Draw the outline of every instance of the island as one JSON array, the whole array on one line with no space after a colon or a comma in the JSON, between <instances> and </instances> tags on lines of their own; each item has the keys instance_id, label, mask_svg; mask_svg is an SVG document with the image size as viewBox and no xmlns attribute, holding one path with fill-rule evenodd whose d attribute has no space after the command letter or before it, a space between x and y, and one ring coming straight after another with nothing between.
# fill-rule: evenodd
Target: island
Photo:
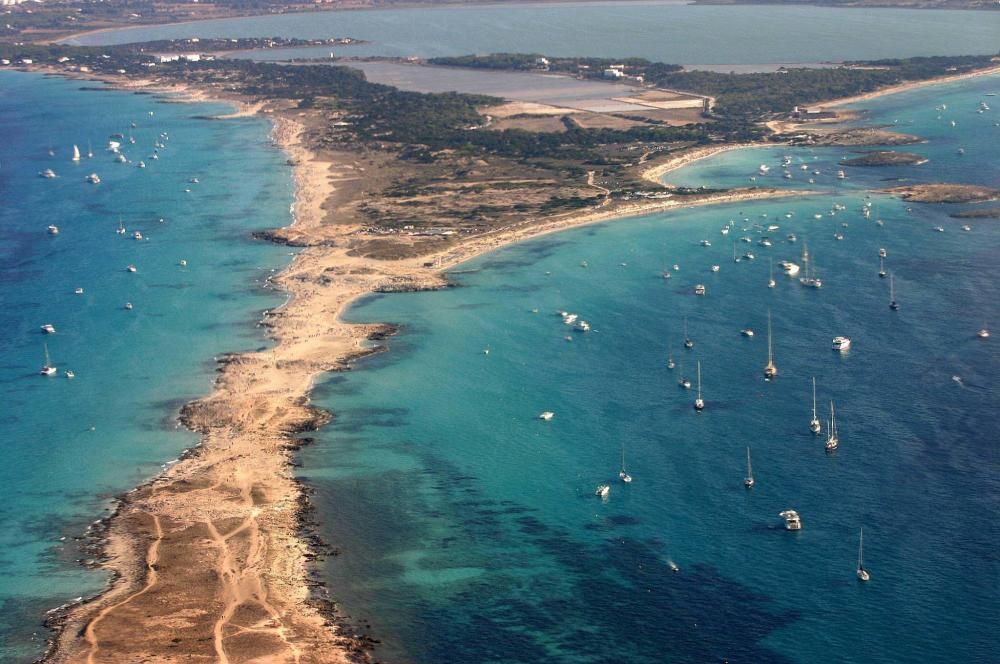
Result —
<instances>
[{"instance_id":1,"label":"island","mask_svg":"<svg viewBox=\"0 0 1000 664\"><path fill-rule=\"evenodd\" d=\"M883 166L916 165L926 164L929 160L922 156L914 153L890 151L872 151L864 153L858 157L841 160L840 164L846 166L876 167Z\"/></svg>"}]
</instances>

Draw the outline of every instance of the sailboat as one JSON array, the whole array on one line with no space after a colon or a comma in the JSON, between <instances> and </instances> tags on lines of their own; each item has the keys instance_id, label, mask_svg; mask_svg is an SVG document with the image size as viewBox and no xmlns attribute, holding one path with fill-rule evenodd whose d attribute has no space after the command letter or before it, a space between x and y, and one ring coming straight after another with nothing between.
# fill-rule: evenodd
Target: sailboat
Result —
<instances>
[{"instance_id":1,"label":"sailboat","mask_svg":"<svg viewBox=\"0 0 1000 664\"><path fill-rule=\"evenodd\" d=\"M764 370L765 379L770 380L776 377L778 373L776 366L773 361L772 333L771 330L771 314L769 309L768 314L768 362Z\"/></svg>"},{"instance_id":2,"label":"sailboat","mask_svg":"<svg viewBox=\"0 0 1000 664\"><path fill-rule=\"evenodd\" d=\"M769 257L769 273L768 288L776 288L776 282L773 276L773 260Z\"/></svg>"},{"instance_id":3,"label":"sailboat","mask_svg":"<svg viewBox=\"0 0 1000 664\"><path fill-rule=\"evenodd\" d=\"M861 527L859 535L859 543L858 564L856 574L858 579L863 582L868 582L870 579L870 572L864 568L863 563L863 527Z\"/></svg>"},{"instance_id":4,"label":"sailboat","mask_svg":"<svg viewBox=\"0 0 1000 664\"><path fill-rule=\"evenodd\" d=\"M667 364L668 369L672 370L676 367L674 360L672 356L672 344L669 348Z\"/></svg>"},{"instance_id":5,"label":"sailboat","mask_svg":"<svg viewBox=\"0 0 1000 664\"><path fill-rule=\"evenodd\" d=\"M747 474L744 480L744 484L745 488L749 489L754 486L755 482L753 475L751 462L750 449L748 445L747 450Z\"/></svg>"},{"instance_id":6,"label":"sailboat","mask_svg":"<svg viewBox=\"0 0 1000 664\"><path fill-rule=\"evenodd\" d=\"M898 310L899 306L895 299L894 288L894 279L893 275L890 275L890 302L889 306L891 310Z\"/></svg>"},{"instance_id":7,"label":"sailboat","mask_svg":"<svg viewBox=\"0 0 1000 664\"><path fill-rule=\"evenodd\" d=\"M685 389L691 389L691 383L684 373L683 362L683 358L680 361L680 376L678 381L678 385Z\"/></svg>"},{"instance_id":8,"label":"sailboat","mask_svg":"<svg viewBox=\"0 0 1000 664\"><path fill-rule=\"evenodd\" d=\"M88 146L87 157L89 158L93 158L93 153L91 143L88 139Z\"/></svg>"},{"instance_id":9,"label":"sailboat","mask_svg":"<svg viewBox=\"0 0 1000 664\"><path fill-rule=\"evenodd\" d=\"M878 275L881 278L885 278L887 273L886 272L884 268L884 257L880 255L880 269Z\"/></svg>"},{"instance_id":10,"label":"sailboat","mask_svg":"<svg viewBox=\"0 0 1000 664\"><path fill-rule=\"evenodd\" d=\"M701 390L701 381L700 360L697 364L697 397L694 403L694 409L699 412L703 410L705 406L705 403L702 397Z\"/></svg>"},{"instance_id":11,"label":"sailboat","mask_svg":"<svg viewBox=\"0 0 1000 664\"><path fill-rule=\"evenodd\" d=\"M116 230L116 233L120 235L125 235L126 233L126 229L120 217L118 226Z\"/></svg>"},{"instance_id":12,"label":"sailboat","mask_svg":"<svg viewBox=\"0 0 1000 664\"><path fill-rule=\"evenodd\" d=\"M73 151L72 162L80 162L81 158L80 152L78 146L74 144L73 147Z\"/></svg>"},{"instance_id":13,"label":"sailboat","mask_svg":"<svg viewBox=\"0 0 1000 664\"><path fill-rule=\"evenodd\" d=\"M802 256L802 260L806 270L806 274L799 279L801 284L808 287L819 288L822 286L822 281L813 274L807 246L804 243L804 248Z\"/></svg>"},{"instance_id":14,"label":"sailboat","mask_svg":"<svg viewBox=\"0 0 1000 664\"><path fill-rule=\"evenodd\" d=\"M621 450L622 451L621 458L621 468L619 474L619 478L625 483L631 483L632 479L631 475L626 472L625 465L625 454L624 443L622 443Z\"/></svg>"},{"instance_id":15,"label":"sailboat","mask_svg":"<svg viewBox=\"0 0 1000 664\"><path fill-rule=\"evenodd\" d=\"M44 348L45 359L43 367L40 369L39 374L46 376L54 376L57 372L57 368L52 364L47 346L45 343Z\"/></svg>"},{"instance_id":16,"label":"sailboat","mask_svg":"<svg viewBox=\"0 0 1000 664\"><path fill-rule=\"evenodd\" d=\"M691 349L695 346L693 340L689 338L687 324L687 319L685 316L684 323L684 334L685 338L684 343L684 347L687 349Z\"/></svg>"},{"instance_id":17,"label":"sailboat","mask_svg":"<svg viewBox=\"0 0 1000 664\"><path fill-rule=\"evenodd\" d=\"M839 437L837 429L833 400L831 400L830 405L831 411L831 415L828 426L828 435L825 445L826 451L833 451L837 449L839 445Z\"/></svg>"},{"instance_id":18,"label":"sailboat","mask_svg":"<svg viewBox=\"0 0 1000 664\"><path fill-rule=\"evenodd\" d=\"M817 416L816 397L816 381L814 376L812 380L813 386L813 404L812 417L810 423L810 430L815 434L819 434L821 431L821 423Z\"/></svg>"}]
</instances>

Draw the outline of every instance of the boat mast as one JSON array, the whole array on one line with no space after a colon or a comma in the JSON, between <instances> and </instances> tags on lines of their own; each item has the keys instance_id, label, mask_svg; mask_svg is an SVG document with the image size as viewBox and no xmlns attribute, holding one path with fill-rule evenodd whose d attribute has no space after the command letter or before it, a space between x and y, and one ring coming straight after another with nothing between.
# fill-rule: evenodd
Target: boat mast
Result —
<instances>
[{"instance_id":1,"label":"boat mast","mask_svg":"<svg viewBox=\"0 0 1000 664\"><path fill-rule=\"evenodd\" d=\"M750 450L749 445L747 448L747 480L753 480L753 475L752 470Z\"/></svg>"},{"instance_id":2,"label":"boat mast","mask_svg":"<svg viewBox=\"0 0 1000 664\"><path fill-rule=\"evenodd\" d=\"M699 401L702 399L701 388L701 378L700 365L700 361L698 361L697 366L697 398Z\"/></svg>"},{"instance_id":3,"label":"boat mast","mask_svg":"<svg viewBox=\"0 0 1000 664\"><path fill-rule=\"evenodd\" d=\"M859 537L859 543L858 566L858 570L860 571L864 569L863 566L863 527L861 527Z\"/></svg>"}]
</instances>

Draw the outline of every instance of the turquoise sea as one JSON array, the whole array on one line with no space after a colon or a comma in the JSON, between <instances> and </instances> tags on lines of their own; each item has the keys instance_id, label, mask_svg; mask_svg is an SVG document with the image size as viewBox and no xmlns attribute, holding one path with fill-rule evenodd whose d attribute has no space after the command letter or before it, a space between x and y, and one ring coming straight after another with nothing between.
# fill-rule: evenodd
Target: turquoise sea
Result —
<instances>
[{"instance_id":1,"label":"turquoise sea","mask_svg":"<svg viewBox=\"0 0 1000 664\"><path fill-rule=\"evenodd\" d=\"M276 36L307 38L354 37L371 43L332 49L340 56L434 56L497 52L543 52L550 55L615 57L637 56L656 61L683 64L722 64L803 63L927 55L981 54L997 52L1000 29L1000 11L873 9L859 10L787 5L725 6L691 5L669 0L665 2L603 2L515 4L325 12L252 17L125 29L81 36L72 43L99 45L173 38L205 37ZM327 57L330 47L259 52L254 58Z\"/></svg>"},{"instance_id":2,"label":"turquoise sea","mask_svg":"<svg viewBox=\"0 0 1000 664\"><path fill-rule=\"evenodd\" d=\"M844 182L828 176L847 149L730 152L668 176L689 184L744 184L763 162L779 173L783 154L823 171L822 194L804 198L687 210L581 228L510 247L462 265L451 276L462 287L430 293L370 297L350 310L352 320L399 322L401 331L384 352L321 384L315 398L337 417L302 454L302 478L313 490L322 535L342 551L321 569L344 613L382 641L375 651L381 661L437 664L483 662L990 662L1000 650L997 541L1000 476L996 431L1000 353L975 333L985 325L999 330L996 289L1000 226L992 220L961 221L947 216L958 207L909 204L875 193L868 221L860 214L866 192L904 180L1000 184L1000 109L976 113L987 93L1000 91L999 77L913 91L867 103L868 122L898 124L928 141L913 148L931 161L913 168L848 169ZM825 286L809 290L779 272L774 289L767 288L769 259L798 261L805 241ZM821 418L836 401L841 445L832 455L809 430L812 376L817 378ZM670 352L692 379L700 361L706 410L699 414L666 361ZM778 379L765 383L767 312L772 314ZM878 248L884 247L901 309L889 310L889 279L879 279ZM859 529L864 526L869 584L855 579ZM747 236L757 259L732 262L732 239ZM556 313L572 311L593 325L588 333L573 332ZM798 509L805 527L798 534L784 530L780 510ZM756 486L748 492L743 485L747 446L752 448ZM853 338L849 353L831 351L835 334ZM617 479L623 446L632 484ZM602 482L612 486L607 502L593 494ZM684 319L696 346L682 349ZM707 285L707 297L693 296L695 283Z\"/></svg>"},{"instance_id":3,"label":"turquoise sea","mask_svg":"<svg viewBox=\"0 0 1000 664\"><path fill-rule=\"evenodd\" d=\"M0 245L0 429L4 455L0 481L0 662L27 662L40 655L47 635L41 624L47 610L103 588L106 574L85 569L74 561L82 556L76 541L90 522L107 514L111 497L148 479L198 438L175 425L179 407L211 389L217 353L260 347L268 342L254 325L263 309L281 304L283 297L264 288L267 276L287 263L286 249L249 240L250 231L287 224L294 186L284 156L270 145L267 122L256 119L210 120L203 118L232 110L222 105L165 103L163 98L105 90L96 84L8 72L0 74L0 225L5 239ZM131 163L117 163L105 147L112 133L132 134L136 144L120 141ZM59 376L40 376L46 344ZM148 159L162 131L168 135L159 160ZM81 164L70 161L74 142L84 154ZM102 178L98 186L83 180L92 171ZM37 175L49 167L59 176L48 180ZM56 327L53 336L39 331L46 322ZM129 234L116 234L120 218ZM49 224L58 226L59 235L47 234ZM85 158L89 140L95 157Z\"/></svg>"}]
</instances>

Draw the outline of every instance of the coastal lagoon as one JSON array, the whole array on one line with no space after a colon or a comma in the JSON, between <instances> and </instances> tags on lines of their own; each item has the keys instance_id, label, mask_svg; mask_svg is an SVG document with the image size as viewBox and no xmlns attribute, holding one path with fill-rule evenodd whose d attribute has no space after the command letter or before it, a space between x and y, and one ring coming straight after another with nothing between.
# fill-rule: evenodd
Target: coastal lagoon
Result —
<instances>
[{"instance_id":1,"label":"coastal lagoon","mask_svg":"<svg viewBox=\"0 0 1000 664\"><path fill-rule=\"evenodd\" d=\"M87 556L76 544L90 522L108 514L112 496L147 480L198 438L176 424L180 405L211 390L218 353L261 347L269 342L253 325L263 309L279 305L285 297L264 288L267 277L288 262L287 249L249 240L250 231L287 224L294 186L283 154L270 145L268 122L253 117L218 121L205 118L232 110L227 105L166 103L162 98L104 89L100 84L9 72L1 73L0 222L6 238L0 249L0 318L5 333L0 341L0 392L4 404L0 424L5 457L0 478L0 661L29 663L41 654L48 634L41 624L47 610L103 589L107 574L82 568L75 560ZM132 135L135 145L118 138L131 163L121 164L105 148L111 134ZM46 343L59 376L40 377ZM149 159L162 131L169 135L159 160ZM74 142L84 154L81 164L70 161ZM50 167L59 177L43 179L37 173ZM39 325L53 323L56 334L42 334ZM83 180L92 171L100 176L99 186ZM59 227L59 235L47 234L49 224ZM115 233L120 220L128 234ZM85 158L89 141L95 157Z\"/></svg>"},{"instance_id":2,"label":"coastal lagoon","mask_svg":"<svg viewBox=\"0 0 1000 664\"><path fill-rule=\"evenodd\" d=\"M996 322L995 280L1000 228L990 220L959 221L947 215L964 207L919 205L876 194L868 221L860 212L867 191L908 181L946 180L995 185L1000 179L998 111L975 112L983 96L1000 88L1000 77L986 77L865 102L869 122L900 125L929 141L912 148L931 159L924 167L847 169L848 178L814 196L680 211L580 228L513 246L462 265L451 276L462 287L438 292L370 297L351 309L350 319L402 324L388 351L320 384L314 399L337 417L301 455L323 537L342 551L321 569L347 618L369 624L379 659L392 662L784 662L987 662L999 647L995 629L1000 571L994 554L1000 486L994 437L1000 355L975 332ZM731 151L666 176L690 184L745 184L762 161L779 173L782 154L829 172L850 149ZM769 260L799 260L806 241L824 287L814 291L777 272L775 289L767 288ZM835 400L842 444L832 455L810 431L812 376L818 381L820 418ZM700 361L706 412L692 410L694 393L677 386L681 371L693 380ZM777 380L763 381L768 311L773 319ZM889 279L878 278L878 248L885 247L901 310L889 310ZM859 528L864 526L869 584L855 579ZM748 236L755 261L732 262L733 237ZM559 309L577 313L594 328L579 334L561 322ZM791 507L802 514L804 530L787 533L778 513ZM749 491L742 486L747 446L752 448L757 485ZM848 354L830 350L835 334L854 339ZM632 484L617 481L623 447ZM612 486L606 503L593 494L602 482ZM696 347L682 349L685 318ZM708 286L705 298L692 295L696 282ZM667 370L668 354L684 366Z\"/></svg>"},{"instance_id":3,"label":"coastal lagoon","mask_svg":"<svg viewBox=\"0 0 1000 664\"><path fill-rule=\"evenodd\" d=\"M218 20L193 23L132 28L87 34L70 40L70 44L99 45L188 37L286 37L309 38L351 37L371 43L332 49L342 56L438 56L496 52L538 52L557 56L635 57L676 64L714 64L807 63L931 55L979 54L997 52L1000 29L1000 11L973 11L882 9L842 9L802 6L705 6L671 2L595 2L591 3L517 4L321 12ZM330 47L259 52L255 58L327 57Z\"/></svg>"}]
</instances>

